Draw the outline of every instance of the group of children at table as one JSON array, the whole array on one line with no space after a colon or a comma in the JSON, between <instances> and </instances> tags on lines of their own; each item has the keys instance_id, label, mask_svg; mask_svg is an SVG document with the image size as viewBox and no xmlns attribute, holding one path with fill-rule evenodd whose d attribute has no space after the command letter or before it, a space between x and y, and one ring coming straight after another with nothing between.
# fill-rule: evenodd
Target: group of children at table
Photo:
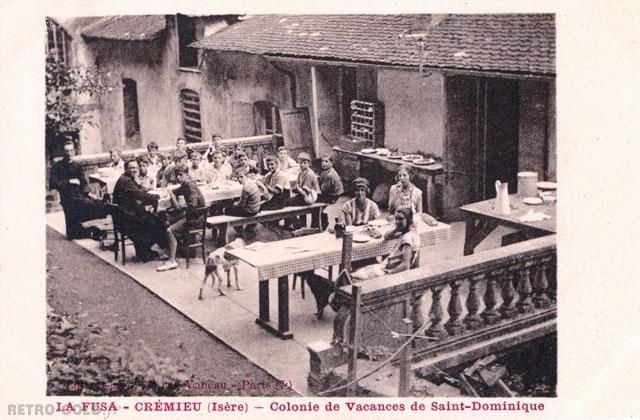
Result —
<instances>
[{"instance_id":1,"label":"group of children at table","mask_svg":"<svg viewBox=\"0 0 640 420\"><path fill-rule=\"evenodd\" d=\"M333 167L333 159L329 154L321 157L321 172L317 176L311 167L311 156L303 151L297 157L297 161L290 157L285 147L278 147L276 155L268 155L263 161L267 173L260 177L257 163L239 145L234 152L228 154L222 149L219 136L213 135L210 146L204 154L188 150L185 140L181 138L177 140L172 162L158 153L158 145L154 142L147 145L148 156L137 157L140 170L136 180L146 191L173 184L200 183L219 185L227 180L235 180L243 184L240 199L229 206L217 210L226 214L247 217L255 216L262 210L271 210L291 206L309 205L317 201L334 204L344 192L341 178ZM409 269L419 245L419 238L414 228L413 217L419 214L428 225L436 224L435 219L422 212L422 193L412 182L409 166L401 166L396 173L396 183L390 187L388 206L394 226L384 237L395 237L399 239L390 259L360 275L367 277ZM368 180L360 177L353 181L354 197L346 201L340 209L345 225L364 225L380 217L381 213L376 203L367 196L371 193ZM303 220L291 219L285 221L287 226L293 229L302 228ZM121 161L118 151L112 151L112 166L117 168ZM173 257L169 265L160 268L167 269L178 267ZM246 225L245 229L249 234L256 225ZM290 182L291 175L285 173L297 174L295 183ZM323 225L327 226L326 214L323 214ZM185 202L194 201L185 196ZM313 220L316 227L319 221ZM173 205L178 202L172 198ZM358 272L353 274L358 278Z\"/></svg>"}]
</instances>

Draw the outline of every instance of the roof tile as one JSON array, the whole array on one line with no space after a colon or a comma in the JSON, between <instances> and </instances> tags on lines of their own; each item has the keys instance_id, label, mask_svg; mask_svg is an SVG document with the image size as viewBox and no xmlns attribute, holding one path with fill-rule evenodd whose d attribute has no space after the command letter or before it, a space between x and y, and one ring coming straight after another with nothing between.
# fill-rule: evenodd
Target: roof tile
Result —
<instances>
[{"instance_id":1,"label":"roof tile","mask_svg":"<svg viewBox=\"0 0 640 420\"><path fill-rule=\"evenodd\" d=\"M208 37L192 45L206 49L242 51L256 54L371 63L406 66L419 66L419 55L416 42L408 38L401 38L400 34L407 33L420 22L431 19L430 15L256 15ZM448 15L436 24L428 28L424 41L424 65L430 67L450 68L519 73L555 74L555 20L552 14L495 14L491 15ZM466 56L455 55L464 51Z\"/></svg>"},{"instance_id":2,"label":"roof tile","mask_svg":"<svg viewBox=\"0 0 640 420\"><path fill-rule=\"evenodd\" d=\"M132 16L121 15L106 17L99 21L84 28L81 35L87 38L107 39L125 41L149 41L155 39L165 29L166 24L164 15L146 15Z\"/></svg>"}]
</instances>

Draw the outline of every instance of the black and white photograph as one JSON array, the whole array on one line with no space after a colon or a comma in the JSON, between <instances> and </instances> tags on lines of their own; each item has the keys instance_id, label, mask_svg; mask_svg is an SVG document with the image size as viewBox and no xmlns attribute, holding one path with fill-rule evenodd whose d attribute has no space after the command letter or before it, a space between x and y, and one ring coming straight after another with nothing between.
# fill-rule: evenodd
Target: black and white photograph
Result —
<instances>
[{"instance_id":1,"label":"black and white photograph","mask_svg":"<svg viewBox=\"0 0 640 420\"><path fill-rule=\"evenodd\" d=\"M586 104L563 92L599 94L597 83L577 82L581 70L565 65L575 45L576 57L583 47L563 41L567 10L423 8L345 11L321 6L306 13L280 6L267 11L217 6L158 8L130 14L110 7L47 9L40 18L41 49L29 52L42 79L33 85L41 105L28 118L36 127L37 159L10 179L28 178L36 172L37 210L13 208L11 217L27 220L37 244L31 249L14 244L18 259L3 253L1 262L38 267L39 315L31 319L38 386L28 392L42 401L9 399L2 409L8 416L85 414L145 418L170 412L179 415L306 416L319 411L329 416L520 415L548 417L572 401L572 383L599 377L597 358L616 364L617 385L632 377L604 350L590 354L588 342L609 341L599 319L592 328L572 327L574 322L613 316L578 300L582 291L616 300L625 295L595 271L604 268L585 250L582 263L568 237L590 233L575 222L604 229L602 248L610 230L625 230L607 213L584 210L593 201L617 210L600 185L583 194L573 178L624 188L598 162L614 163L610 155L590 155L590 176L572 176L582 149L559 109L583 113L586 126L598 125ZM7 293L6 315L15 311L10 302L31 289ZM631 336L628 351L638 347L638 336ZM562 330L585 338L564 339ZM16 346L13 334L3 346ZM595 283L583 274L591 269ZM627 417L632 411L610 411Z\"/></svg>"},{"instance_id":2,"label":"black and white photograph","mask_svg":"<svg viewBox=\"0 0 640 420\"><path fill-rule=\"evenodd\" d=\"M129 15L47 19L46 103L48 294L48 392L57 395L217 395L554 397L556 393L556 243L555 20L553 14L265 15L177 15ZM212 360L189 345L192 335L230 355ZM233 372L220 369L230 358L239 360ZM106 310L96 313L86 303L94 301ZM136 342L145 342L143 357Z\"/></svg>"}]
</instances>

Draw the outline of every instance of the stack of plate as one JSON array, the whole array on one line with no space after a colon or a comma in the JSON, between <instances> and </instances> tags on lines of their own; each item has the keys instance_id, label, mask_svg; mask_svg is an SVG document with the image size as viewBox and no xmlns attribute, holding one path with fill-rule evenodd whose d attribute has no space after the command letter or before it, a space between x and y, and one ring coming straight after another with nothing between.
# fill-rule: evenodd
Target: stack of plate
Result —
<instances>
[{"instance_id":1,"label":"stack of plate","mask_svg":"<svg viewBox=\"0 0 640 420\"><path fill-rule=\"evenodd\" d=\"M409 154L402 157L402 161L413 162L416 160L423 159L423 156L421 155L413 154Z\"/></svg>"}]
</instances>

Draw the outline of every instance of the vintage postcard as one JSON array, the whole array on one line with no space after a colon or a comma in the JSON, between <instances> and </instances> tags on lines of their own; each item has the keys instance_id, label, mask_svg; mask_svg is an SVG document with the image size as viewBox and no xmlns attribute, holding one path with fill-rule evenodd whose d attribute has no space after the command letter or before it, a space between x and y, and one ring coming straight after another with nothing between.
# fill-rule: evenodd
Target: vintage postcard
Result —
<instances>
[{"instance_id":1,"label":"vintage postcard","mask_svg":"<svg viewBox=\"0 0 640 420\"><path fill-rule=\"evenodd\" d=\"M7 290L2 307L2 415L52 418L79 415L125 418L215 416L399 418L442 416L628 417L638 413L631 370L638 336L610 310L634 303L634 287L611 281L611 263L638 254L625 247L607 259L600 250L620 247L628 216L623 197L634 197L607 167L620 168L615 151L637 156L637 147L626 140L638 123L625 110L594 112L590 108L620 108L619 102L597 107L599 92L621 90L619 79L638 67L631 41L612 26L633 27L639 8L623 2L619 11L594 3L543 8L420 4L241 5L179 3L168 5L93 4L86 8L46 1L39 10L9 2L9 35L1 51L26 66L8 66L6 92L24 92L33 102L9 95L3 106L19 122L5 131L3 202L2 270ZM604 49L627 68L597 68L591 56ZM600 133L617 117L632 131ZM614 342L624 335L629 348L614 356ZM631 104L638 84L629 82L627 92ZM591 73L607 72L606 86Z\"/></svg>"}]
</instances>

